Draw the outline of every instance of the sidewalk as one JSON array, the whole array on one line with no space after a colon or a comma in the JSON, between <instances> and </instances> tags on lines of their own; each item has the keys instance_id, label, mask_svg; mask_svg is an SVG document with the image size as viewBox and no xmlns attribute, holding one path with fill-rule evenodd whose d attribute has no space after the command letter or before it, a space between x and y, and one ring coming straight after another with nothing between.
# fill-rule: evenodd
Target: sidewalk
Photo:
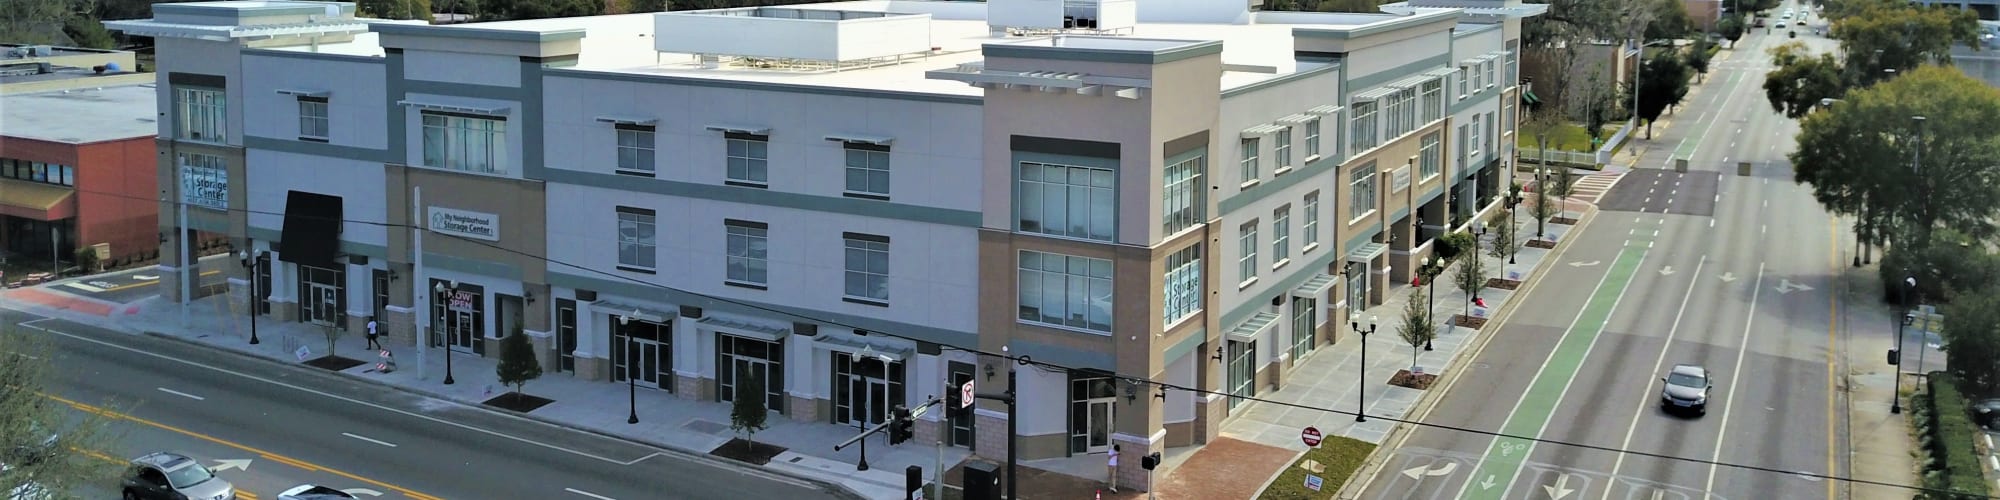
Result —
<instances>
[{"instance_id":1,"label":"sidewalk","mask_svg":"<svg viewBox=\"0 0 2000 500\"><path fill-rule=\"evenodd\" d=\"M1257 393L1258 399L1352 412L1359 406L1372 419L1358 424L1352 414L1301 409L1252 401L1222 424L1221 438L1202 447L1166 456L1162 467L1172 479L1160 482L1158 496L1163 499L1252 498L1307 450L1298 438L1303 427L1314 426L1326 436L1342 436L1381 445L1398 425L1389 419L1402 419L1419 412L1442 393L1388 385L1388 380L1398 371L1420 365L1425 373L1444 375L1461 363L1461 357L1482 335L1498 330L1499 322L1490 322L1480 329L1450 326L1452 316L1467 313L1467 296L1451 284L1456 265L1438 277L1433 310L1439 324L1450 329L1432 340L1433 351L1415 351L1396 334L1413 285L1396 283L1386 293L1384 303L1370 307L1353 320L1368 324L1371 317L1378 330L1366 338L1368 354L1365 379L1356 377L1364 370L1360 357L1362 342L1347 341L1315 349L1284 375L1281 390ZM1477 295L1486 302L1487 317L1494 318L1519 294L1529 291L1538 269L1556 261L1551 253L1560 250L1521 247L1513 265L1480 252L1495 278L1514 276L1523 282L1517 291L1487 287ZM1524 243L1535 236L1535 221L1524 214L1517 220L1517 241ZM1561 243L1577 227L1568 225L1547 224L1549 237ZM1595 213L1594 207L1572 201L1570 214L1586 221ZM1177 477L1184 471L1197 475L1199 479ZM1365 464L1354 478L1359 479L1369 469Z\"/></svg>"},{"instance_id":2,"label":"sidewalk","mask_svg":"<svg viewBox=\"0 0 2000 500\"><path fill-rule=\"evenodd\" d=\"M1858 268L1846 267L1842 277L1843 292L1840 320L1845 350L1842 385L1847 389L1846 408L1848 415L1846 434L1849 447L1849 473L1854 480L1900 485L1919 485L1913 433L1908 414L1890 414L1890 400L1899 397L1894 382L1895 367L1886 364L1885 353L1894 346L1894 326L1876 291L1882 290L1875 265ZM1849 498L1898 498L1913 495L1910 489L1849 482Z\"/></svg>"},{"instance_id":3,"label":"sidewalk","mask_svg":"<svg viewBox=\"0 0 2000 500\"><path fill-rule=\"evenodd\" d=\"M183 327L180 305L156 296L121 305L38 288L21 288L0 293L8 307L133 334L143 334L210 346L289 363L301 362L295 354L301 347L309 349L308 359L326 355L327 341L319 326L259 318L260 345L250 345L247 304L227 304L228 293L194 300ZM523 416L559 426L626 439L702 457L737 436L729 427L730 406L720 402L685 400L663 391L638 390L636 408L640 423L628 424L628 388L623 384L578 379L565 374L550 372L527 384L524 392L556 400ZM903 470L910 465L920 465L928 477L937 466L940 454L935 446L908 444L890 447L884 435L868 438L868 471L857 471L859 445L835 453L833 446L857 434L857 428L823 423L799 422L776 415L767 421L771 427L756 434L756 441L789 448L762 468L772 472L836 485L861 498L902 498ZM358 334L339 337L335 354L366 363L339 372L362 380L437 399L437 405L455 404L490 409L480 403L510 390L497 382L494 360L461 353L452 357L454 385L441 384L445 370L444 349L431 348L423 361L412 346L392 346L399 368L391 373L373 372L378 353L363 349L366 340ZM953 446L944 450L944 466L951 469L967 459L971 451ZM1088 486L1066 485L1072 493ZM419 378L420 363L429 376ZM1023 492L1036 493L1025 482Z\"/></svg>"}]
</instances>

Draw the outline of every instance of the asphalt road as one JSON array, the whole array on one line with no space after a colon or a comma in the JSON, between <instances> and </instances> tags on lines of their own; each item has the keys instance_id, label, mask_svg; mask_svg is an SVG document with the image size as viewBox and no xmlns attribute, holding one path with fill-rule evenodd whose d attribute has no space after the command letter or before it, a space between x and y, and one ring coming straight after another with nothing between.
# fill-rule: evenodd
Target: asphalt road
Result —
<instances>
[{"instance_id":1,"label":"asphalt road","mask_svg":"<svg viewBox=\"0 0 2000 500\"><path fill-rule=\"evenodd\" d=\"M1835 497L1835 483L1812 475L1845 476L1844 402L1833 386L1834 332L1834 278L1841 269L1843 231L1791 177L1783 155L1791 150L1796 124L1769 110L1760 87L1770 62L1764 48L1788 41L1776 36L1751 35L1709 77L1709 89L1675 114L1677 125L1654 140L1658 147L1602 199L1597 218L1561 257L1562 272L1548 273L1497 331L1480 333L1498 337L1473 357L1423 422L1466 429L1503 432L1506 437L1435 427L1420 428L1403 442L1362 496L1371 499L1534 498L1575 499L1742 499ZM1715 372L1708 413L1698 417L1671 415L1659 409L1660 376L1680 363L1700 364ZM1674 152L1691 159L1689 173L1673 172L1668 158ZM1752 176L1738 176L1736 163L1753 162Z\"/></svg>"},{"instance_id":2,"label":"asphalt road","mask_svg":"<svg viewBox=\"0 0 2000 500\"><path fill-rule=\"evenodd\" d=\"M380 493L382 498L635 500L665 498L840 498L818 485L700 457L696 457L399 392L308 368L212 351L171 340L109 332L86 325L6 311L6 321L44 330L57 343L58 397L81 404L108 406L131 416L116 428L120 436L111 455L129 458L153 451L176 451L228 469L218 473L256 498L269 499L287 487L307 483Z\"/></svg>"},{"instance_id":3,"label":"asphalt road","mask_svg":"<svg viewBox=\"0 0 2000 500\"><path fill-rule=\"evenodd\" d=\"M120 303L128 303L160 294L159 285L162 275L159 269L152 267L142 267L136 269L57 281L41 286L44 290L55 291L90 298ZM216 255L200 259L203 266L201 279L198 283L204 287L224 286L228 277L224 275L223 268L231 264L229 255Z\"/></svg>"}]
</instances>

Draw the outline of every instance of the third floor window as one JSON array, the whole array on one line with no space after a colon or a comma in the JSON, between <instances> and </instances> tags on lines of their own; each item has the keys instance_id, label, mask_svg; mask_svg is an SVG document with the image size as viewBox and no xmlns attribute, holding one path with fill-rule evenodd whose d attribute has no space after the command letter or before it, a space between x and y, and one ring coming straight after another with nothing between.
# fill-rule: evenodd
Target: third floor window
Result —
<instances>
[{"instance_id":1,"label":"third floor window","mask_svg":"<svg viewBox=\"0 0 2000 500\"><path fill-rule=\"evenodd\" d=\"M176 139L223 144L226 140L226 93L221 89L194 87L177 87L174 94L175 110L176 114L174 131Z\"/></svg>"}]
</instances>

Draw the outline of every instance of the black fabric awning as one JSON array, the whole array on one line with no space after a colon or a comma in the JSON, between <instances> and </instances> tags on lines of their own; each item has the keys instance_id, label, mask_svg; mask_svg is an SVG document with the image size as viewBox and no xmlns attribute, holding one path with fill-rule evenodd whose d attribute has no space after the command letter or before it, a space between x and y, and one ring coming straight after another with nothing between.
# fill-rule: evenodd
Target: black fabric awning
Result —
<instances>
[{"instance_id":1,"label":"black fabric awning","mask_svg":"<svg viewBox=\"0 0 2000 500\"><path fill-rule=\"evenodd\" d=\"M343 215L342 197L299 191L289 191L279 247L280 260L297 264L326 268L335 267Z\"/></svg>"}]
</instances>

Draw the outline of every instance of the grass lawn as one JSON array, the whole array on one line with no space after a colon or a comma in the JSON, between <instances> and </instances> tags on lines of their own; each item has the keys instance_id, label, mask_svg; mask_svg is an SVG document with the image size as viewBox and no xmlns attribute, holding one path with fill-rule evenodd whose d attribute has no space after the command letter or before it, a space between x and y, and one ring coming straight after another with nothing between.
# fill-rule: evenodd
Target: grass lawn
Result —
<instances>
[{"instance_id":1,"label":"grass lawn","mask_svg":"<svg viewBox=\"0 0 2000 500\"><path fill-rule=\"evenodd\" d=\"M1328 436L1317 449L1310 450L1278 476L1265 490L1260 498L1270 500L1313 499L1330 499L1335 495L1374 449L1376 445L1349 438ZM1319 491L1309 490L1305 484L1309 472L1299 466L1309 460L1316 462L1325 468L1322 472L1315 474L1324 480Z\"/></svg>"},{"instance_id":2,"label":"grass lawn","mask_svg":"<svg viewBox=\"0 0 2000 500\"><path fill-rule=\"evenodd\" d=\"M1582 125L1571 123L1558 128L1549 135L1549 150L1583 151L1594 150L1591 146L1590 139ZM1525 151L1530 150L1538 150L1539 146L1534 135L1525 131L1517 131L1517 148ZM1619 126L1615 125L1605 126L1602 136L1607 140L1618 131Z\"/></svg>"}]
</instances>

